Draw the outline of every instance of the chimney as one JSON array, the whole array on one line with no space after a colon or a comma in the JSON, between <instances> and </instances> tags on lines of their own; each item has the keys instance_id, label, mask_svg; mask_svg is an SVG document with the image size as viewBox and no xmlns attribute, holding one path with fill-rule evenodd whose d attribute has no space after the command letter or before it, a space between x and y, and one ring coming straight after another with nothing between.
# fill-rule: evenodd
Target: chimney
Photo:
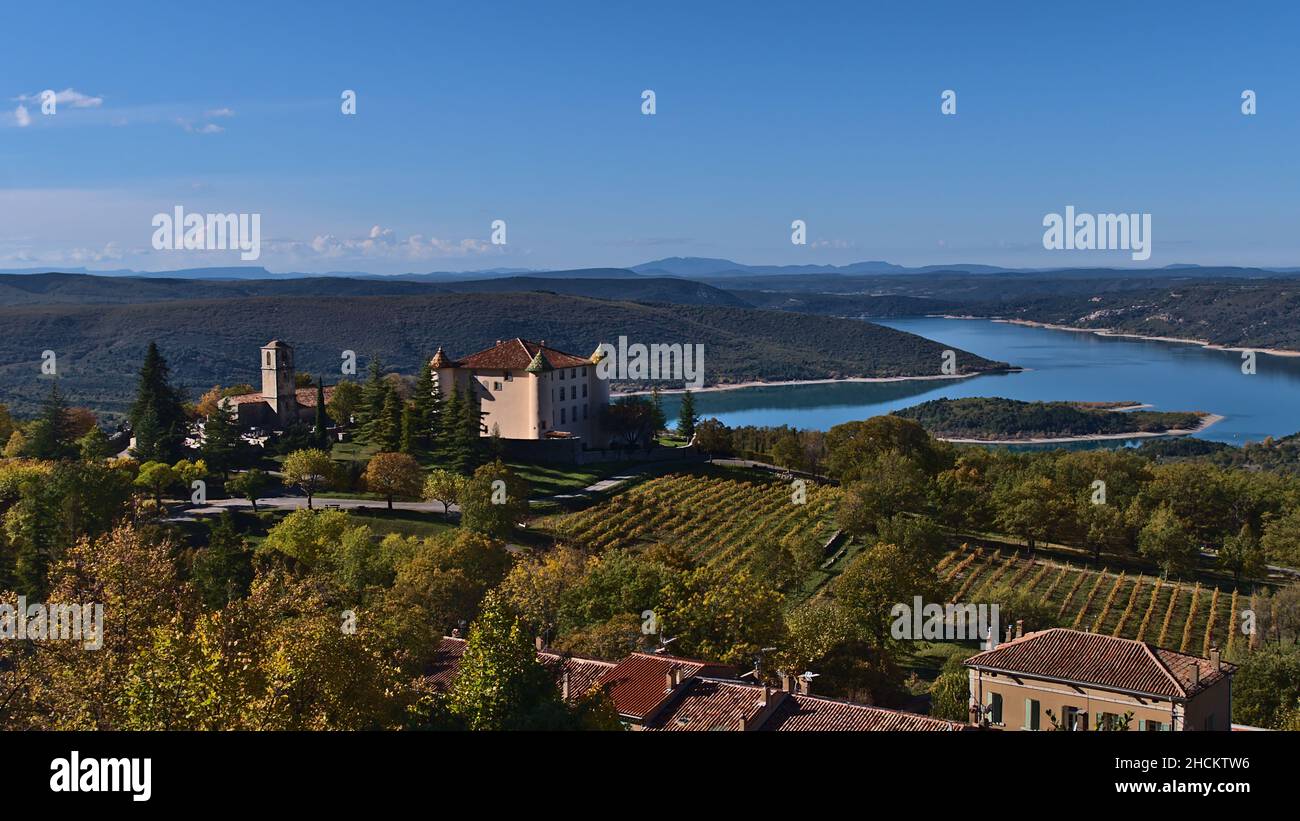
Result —
<instances>
[{"instance_id":1,"label":"chimney","mask_svg":"<svg viewBox=\"0 0 1300 821\"><path fill-rule=\"evenodd\" d=\"M545 642L541 636L535 636L535 647L536 651L541 652L545 649Z\"/></svg>"},{"instance_id":2,"label":"chimney","mask_svg":"<svg viewBox=\"0 0 1300 821\"><path fill-rule=\"evenodd\" d=\"M665 692L671 692L676 684L678 683L675 678L674 672L670 671L665 673L665 680L666 688Z\"/></svg>"},{"instance_id":3,"label":"chimney","mask_svg":"<svg viewBox=\"0 0 1300 821\"><path fill-rule=\"evenodd\" d=\"M683 678L683 672L681 667L673 667L672 676L674 685L681 685Z\"/></svg>"},{"instance_id":4,"label":"chimney","mask_svg":"<svg viewBox=\"0 0 1300 821\"><path fill-rule=\"evenodd\" d=\"M567 702L570 696L570 673L566 670L563 674L561 683L562 699Z\"/></svg>"},{"instance_id":5,"label":"chimney","mask_svg":"<svg viewBox=\"0 0 1300 821\"><path fill-rule=\"evenodd\" d=\"M1222 669L1220 653L1219 649L1216 647L1210 647L1209 659L1215 670L1216 671L1221 671Z\"/></svg>"},{"instance_id":6,"label":"chimney","mask_svg":"<svg viewBox=\"0 0 1300 821\"><path fill-rule=\"evenodd\" d=\"M764 684L761 689L761 694L759 702L760 708L766 707L769 703L771 694L770 686Z\"/></svg>"},{"instance_id":7,"label":"chimney","mask_svg":"<svg viewBox=\"0 0 1300 821\"><path fill-rule=\"evenodd\" d=\"M739 721L739 731L744 732L749 728L747 727L748 723L746 717L742 716Z\"/></svg>"},{"instance_id":8,"label":"chimney","mask_svg":"<svg viewBox=\"0 0 1300 821\"><path fill-rule=\"evenodd\" d=\"M502 344L502 340L498 339L497 339L495 343L496 346L500 346Z\"/></svg>"},{"instance_id":9,"label":"chimney","mask_svg":"<svg viewBox=\"0 0 1300 821\"><path fill-rule=\"evenodd\" d=\"M1013 627L1009 625L1006 627L1005 642L1010 642L1013 638Z\"/></svg>"},{"instance_id":10,"label":"chimney","mask_svg":"<svg viewBox=\"0 0 1300 821\"><path fill-rule=\"evenodd\" d=\"M793 686L792 677L787 673L782 672L780 677L781 683L781 690L784 692L792 692Z\"/></svg>"},{"instance_id":11,"label":"chimney","mask_svg":"<svg viewBox=\"0 0 1300 821\"><path fill-rule=\"evenodd\" d=\"M811 678L800 676L797 681L798 692L803 695L811 695Z\"/></svg>"},{"instance_id":12,"label":"chimney","mask_svg":"<svg viewBox=\"0 0 1300 821\"><path fill-rule=\"evenodd\" d=\"M1015 623L1015 637L1018 639L1023 637L1023 631L1024 623L1023 619L1018 619Z\"/></svg>"}]
</instances>

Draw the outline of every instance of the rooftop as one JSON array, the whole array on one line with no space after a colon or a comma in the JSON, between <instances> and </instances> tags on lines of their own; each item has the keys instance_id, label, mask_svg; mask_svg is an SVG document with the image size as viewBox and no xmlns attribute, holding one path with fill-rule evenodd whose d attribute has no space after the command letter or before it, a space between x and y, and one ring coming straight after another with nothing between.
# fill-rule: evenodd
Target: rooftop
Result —
<instances>
[{"instance_id":1,"label":"rooftop","mask_svg":"<svg viewBox=\"0 0 1300 821\"><path fill-rule=\"evenodd\" d=\"M1236 666L1226 662L1215 663L1210 660L1153 646L1139 641L1061 628L1055 628L1029 634L970 657L964 662L967 667L1004 673L1051 679L1136 694L1179 700L1189 698L1236 671Z\"/></svg>"},{"instance_id":2,"label":"rooftop","mask_svg":"<svg viewBox=\"0 0 1300 821\"><path fill-rule=\"evenodd\" d=\"M451 360L443 353L434 367L453 367L483 370L509 370L526 371L540 356L538 368L551 369L580 367L592 364L591 358L574 355L544 345L544 341L540 343L518 338L499 341L492 347L469 355L458 360Z\"/></svg>"}]
</instances>

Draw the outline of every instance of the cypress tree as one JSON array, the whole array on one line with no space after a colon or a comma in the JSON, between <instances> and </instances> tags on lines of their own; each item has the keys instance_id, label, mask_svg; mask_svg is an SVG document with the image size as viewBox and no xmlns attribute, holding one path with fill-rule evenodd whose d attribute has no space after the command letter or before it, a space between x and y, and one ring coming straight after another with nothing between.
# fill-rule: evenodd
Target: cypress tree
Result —
<instances>
[{"instance_id":1,"label":"cypress tree","mask_svg":"<svg viewBox=\"0 0 1300 821\"><path fill-rule=\"evenodd\" d=\"M318 375L316 382L315 436L321 450L329 451L331 447L330 437L327 428L327 421L323 381L323 377Z\"/></svg>"},{"instance_id":2,"label":"cypress tree","mask_svg":"<svg viewBox=\"0 0 1300 821\"><path fill-rule=\"evenodd\" d=\"M406 452L430 452L433 448L433 443L436 436L437 416L441 403L430 358L425 358L415 385L415 391L412 403L413 425L411 446L412 450Z\"/></svg>"}]
</instances>

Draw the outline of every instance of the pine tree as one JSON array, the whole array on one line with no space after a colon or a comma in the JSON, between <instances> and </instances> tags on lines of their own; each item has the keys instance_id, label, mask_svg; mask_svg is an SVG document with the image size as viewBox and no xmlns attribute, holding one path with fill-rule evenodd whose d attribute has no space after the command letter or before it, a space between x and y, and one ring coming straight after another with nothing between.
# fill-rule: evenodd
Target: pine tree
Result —
<instances>
[{"instance_id":1,"label":"pine tree","mask_svg":"<svg viewBox=\"0 0 1300 821\"><path fill-rule=\"evenodd\" d=\"M71 455L73 448L70 428L71 420L68 408L55 382L51 386L50 394L45 401L37 424L31 425L32 435L30 448L33 455L43 459L59 459Z\"/></svg>"},{"instance_id":2,"label":"pine tree","mask_svg":"<svg viewBox=\"0 0 1300 821\"><path fill-rule=\"evenodd\" d=\"M137 396L129 415L136 442L135 452L143 459L172 462L179 458L187 426L181 395L169 382L169 368L154 342L150 341L141 370Z\"/></svg>"},{"instance_id":3,"label":"pine tree","mask_svg":"<svg viewBox=\"0 0 1300 821\"><path fill-rule=\"evenodd\" d=\"M224 478L234 465L240 441L238 428L230 410L219 405L217 411L209 416L204 426L204 435L200 450L202 457L213 471L219 472Z\"/></svg>"},{"instance_id":4,"label":"pine tree","mask_svg":"<svg viewBox=\"0 0 1300 821\"><path fill-rule=\"evenodd\" d=\"M372 424L371 442L378 445L381 451L388 452L396 451L400 445L402 426L402 402L395 388L388 384L380 412Z\"/></svg>"},{"instance_id":5,"label":"pine tree","mask_svg":"<svg viewBox=\"0 0 1300 821\"><path fill-rule=\"evenodd\" d=\"M465 403L458 387L454 387L451 396L443 406L440 420L438 459L450 469L462 474L468 474L473 455L467 450L467 438L464 434L465 424Z\"/></svg>"},{"instance_id":6,"label":"pine tree","mask_svg":"<svg viewBox=\"0 0 1300 821\"><path fill-rule=\"evenodd\" d=\"M362 399L360 407L356 415L364 433L368 438L373 440L373 426L382 413L385 398L387 385L384 379L384 367L379 357L375 357L370 360L368 367L367 378L362 387Z\"/></svg>"},{"instance_id":7,"label":"pine tree","mask_svg":"<svg viewBox=\"0 0 1300 821\"><path fill-rule=\"evenodd\" d=\"M679 415L677 429L678 434L688 439L694 435L697 418L694 408L693 396L688 388L683 395Z\"/></svg>"}]
</instances>

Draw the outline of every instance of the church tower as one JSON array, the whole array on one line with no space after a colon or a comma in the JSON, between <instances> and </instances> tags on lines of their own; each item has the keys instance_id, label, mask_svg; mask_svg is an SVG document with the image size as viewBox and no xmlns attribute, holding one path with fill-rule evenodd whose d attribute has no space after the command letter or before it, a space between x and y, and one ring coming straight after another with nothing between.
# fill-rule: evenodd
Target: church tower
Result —
<instances>
[{"instance_id":1,"label":"church tower","mask_svg":"<svg viewBox=\"0 0 1300 821\"><path fill-rule=\"evenodd\" d=\"M269 407L274 417L274 423L282 427L287 426L298 420L298 408L296 398L296 382L292 347L278 340L273 340L261 348L262 397Z\"/></svg>"}]
</instances>

